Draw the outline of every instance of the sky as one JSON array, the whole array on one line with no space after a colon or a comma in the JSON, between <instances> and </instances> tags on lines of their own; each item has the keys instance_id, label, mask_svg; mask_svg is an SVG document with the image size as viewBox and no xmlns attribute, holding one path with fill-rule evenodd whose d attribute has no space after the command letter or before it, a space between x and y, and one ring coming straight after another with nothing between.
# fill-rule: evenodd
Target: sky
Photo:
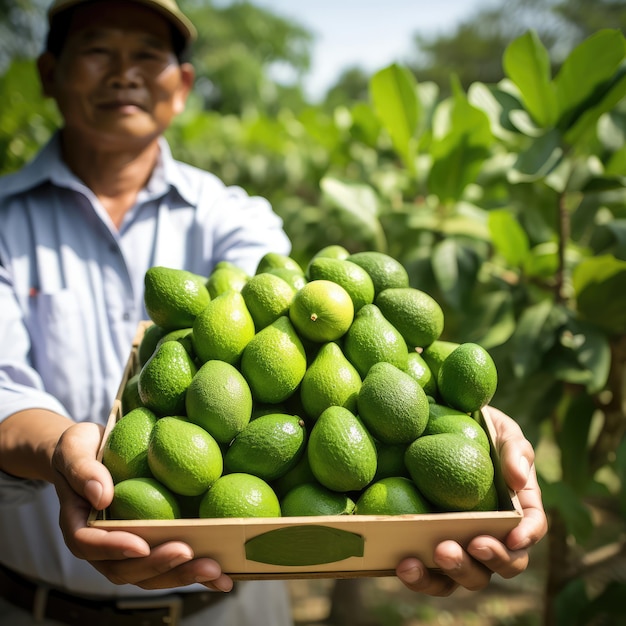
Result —
<instances>
[{"instance_id":1,"label":"sky","mask_svg":"<svg viewBox=\"0 0 626 626\"><path fill-rule=\"evenodd\" d=\"M321 96L336 80L345 67L357 65L370 73L384 67L394 61L400 62L410 56L413 35L417 32L428 35L449 32L462 20L473 15L487 4L488 0L323 0L300 2L289 0L253 0L254 4L268 8L277 14L292 19L313 32L315 39L312 56L312 68L305 82L305 88L312 97Z\"/></svg>"}]
</instances>

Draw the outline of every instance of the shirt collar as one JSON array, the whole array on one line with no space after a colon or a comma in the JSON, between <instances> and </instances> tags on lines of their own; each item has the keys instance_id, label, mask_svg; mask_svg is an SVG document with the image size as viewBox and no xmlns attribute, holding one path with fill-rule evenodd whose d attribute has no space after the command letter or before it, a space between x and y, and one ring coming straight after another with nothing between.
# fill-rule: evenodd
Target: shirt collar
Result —
<instances>
[{"instance_id":1,"label":"shirt collar","mask_svg":"<svg viewBox=\"0 0 626 626\"><path fill-rule=\"evenodd\" d=\"M4 178L3 183L3 195L11 195L21 193L45 183L50 182L56 186L69 188L77 190L84 187L84 183L77 178L61 158L61 148L60 133L58 130L32 161L17 172ZM151 198L166 194L170 188L174 189L187 204L194 206L198 203L199 195L199 189L188 180L183 171L182 165L173 158L169 145L164 138L159 138L160 154L154 170L143 192Z\"/></svg>"}]
</instances>

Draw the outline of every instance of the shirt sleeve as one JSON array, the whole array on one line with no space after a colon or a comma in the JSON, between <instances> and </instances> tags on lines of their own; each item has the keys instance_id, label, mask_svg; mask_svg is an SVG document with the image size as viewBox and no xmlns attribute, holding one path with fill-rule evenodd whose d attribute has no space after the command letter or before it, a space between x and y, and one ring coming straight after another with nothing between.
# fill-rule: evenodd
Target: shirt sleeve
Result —
<instances>
[{"instance_id":1,"label":"shirt sleeve","mask_svg":"<svg viewBox=\"0 0 626 626\"><path fill-rule=\"evenodd\" d=\"M268 252L274 252L287 255L291 253L291 244L283 229L282 219L273 211L271 205L265 198L249 195L240 187L233 186L224 188L219 201L221 219L216 233L215 246L215 259L229 261L242 268L251 275L255 273L258 263L262 256Z\"/></svg>"},{"instance_id":2,"label":"shirt sleeve","mask_svg":"<svg viewBox=\"0 0 626 626\"><path fill-rule=\"evenodd\" d=\"M45 409L67 416L65 409L57 399L45 392L40 376L30 365L28 358L30 343L28 333L25 327L22 313L13 291L9 275L4 268L0 265L0 344L1 348L0 353L0 422L19 411L35 408ZM41 481L27 480L15 477L0 471L0 506L12 506L27 501L31 495L45 484Z\"/></svg>"}]
</instances>

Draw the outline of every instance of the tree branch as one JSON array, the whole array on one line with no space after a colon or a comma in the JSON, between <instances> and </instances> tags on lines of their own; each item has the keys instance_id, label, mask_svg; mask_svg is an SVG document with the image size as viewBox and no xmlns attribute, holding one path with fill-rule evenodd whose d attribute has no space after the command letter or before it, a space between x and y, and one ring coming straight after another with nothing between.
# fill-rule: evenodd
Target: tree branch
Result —
<instances>
[{"instance_id":1,"label":"tree branch","mask_svg":"<svg viewBox=\"0 0 626 626\"><path fill-rule=\"evenodd\" d=\"M619 445L626 430L626 335L611 341L611 364L607 384L610 394L608 401L603 403L598 402L599 408L604 412L604 425L590 451L589 458L590 471L595 472L606 464Z\"/></svg>"}]
</instances>

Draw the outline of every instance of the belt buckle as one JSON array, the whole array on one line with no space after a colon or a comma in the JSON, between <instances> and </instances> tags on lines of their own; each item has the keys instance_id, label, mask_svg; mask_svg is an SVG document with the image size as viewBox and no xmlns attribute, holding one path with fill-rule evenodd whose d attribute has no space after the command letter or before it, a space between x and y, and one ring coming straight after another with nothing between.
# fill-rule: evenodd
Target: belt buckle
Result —
<instances>
[{"instance_id":1,"label":"belt buckle","mask_svg":"<svg viewBox=\"0 0 626 626\"><path fill-rule=\"evenodd\" d=\"M48 585L40 584L35 589L32 611L32 615L35 622L42 622L45 617L46 609L50 588Z\"/></svg>"},{"instance_id":2,"label":"belt buckle","mask_svg":"<svg viewBox=\"0 0 626 626\"><path fill-rule=\"evenodd\" d=\"M178 626L183 613L183 600L180 595L172 594L143 598L121 599L116 602L117 607L121 610L139 610L158 609L162 608L168 610L168 615L163 618L163 622L169 626Z\"/></svg>"}]
</instances>

